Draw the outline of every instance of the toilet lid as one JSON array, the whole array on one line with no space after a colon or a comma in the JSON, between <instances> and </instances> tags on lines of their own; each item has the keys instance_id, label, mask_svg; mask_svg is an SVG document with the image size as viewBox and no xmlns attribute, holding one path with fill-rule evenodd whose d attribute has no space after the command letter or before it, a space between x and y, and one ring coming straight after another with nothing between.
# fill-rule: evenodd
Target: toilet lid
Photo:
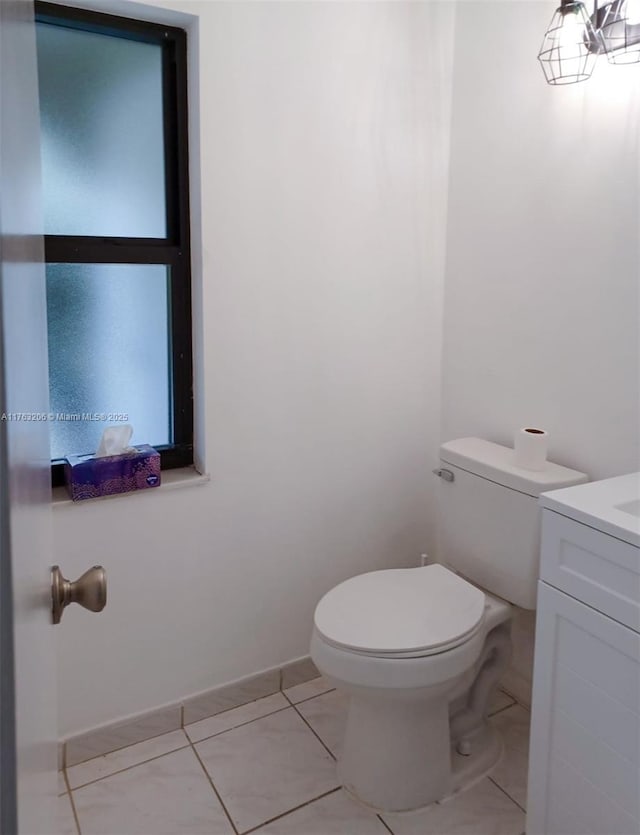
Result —
<instances>
[{"instance_id":1,"label":"toilet lid","mask_svg":"<svg viewBox=\"0 0 640 835\"><path fill-rule=\"evenodd\" d=\"M444 651L463 642L476 629L483 617L485 597L483 592L441 565L430 565L413 569L396 569L375 571L354 577L341 583L326 594L317 605L314 617L316 630L331 644L358 652L380 655L413 653L426 655Z\"/></svg>"}]
</instances>

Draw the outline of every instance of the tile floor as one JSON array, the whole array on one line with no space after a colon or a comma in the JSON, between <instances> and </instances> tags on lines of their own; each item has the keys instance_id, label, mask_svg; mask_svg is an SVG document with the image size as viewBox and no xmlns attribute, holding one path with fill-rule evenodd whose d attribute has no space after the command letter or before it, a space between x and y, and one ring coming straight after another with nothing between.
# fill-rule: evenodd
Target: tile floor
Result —
<instances>
[{"instance_id":1,"label":"tile floor","mask_svg":"<svg viewBox=\"0 0 640 835\"><path fill-rule=\"evenodd\" d=\"M181 729L68 768L59 774L59 834L68 835L244 835L250 831L266 835L493 835L520 835L524 833L529 713L504 693L497 693L492 709L493 721L502 731L506 747L505 756L490 778L485 778L469 790L419 812L379 815L350 798L336 783L335 758L339 751L346 710L346 699L320 678L186 726Z\"/></svg>"}]
</instances>

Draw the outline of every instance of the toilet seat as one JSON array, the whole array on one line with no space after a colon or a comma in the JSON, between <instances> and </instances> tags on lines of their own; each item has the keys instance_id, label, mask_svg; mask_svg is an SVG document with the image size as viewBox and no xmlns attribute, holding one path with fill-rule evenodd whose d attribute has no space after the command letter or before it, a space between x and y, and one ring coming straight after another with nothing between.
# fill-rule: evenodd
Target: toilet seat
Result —
<instances>
[{"instance_id":1,"label":"toilet seat","mask_svg":"<svg viewBox=\"0 0 640 835\"><path fill-rule=\"evenodd\" d=\"M331 645L354 653L389 658L421 657L445 652L468 641L481 628L485 606L485 596L483 592L441 565L436 564L414 569L393 569L370 572L346 580L327 593L317 605L314 617L315 627L321 638Z\"/></svg>"}]
</instances>

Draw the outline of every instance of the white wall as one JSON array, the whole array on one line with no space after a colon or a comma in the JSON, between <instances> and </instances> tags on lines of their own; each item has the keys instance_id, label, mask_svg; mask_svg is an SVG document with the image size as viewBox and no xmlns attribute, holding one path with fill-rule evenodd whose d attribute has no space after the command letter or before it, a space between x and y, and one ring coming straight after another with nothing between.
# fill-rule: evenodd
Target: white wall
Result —
<instances>
[{"instance_id":1,"label":"white wall","mask_svg":"<svg viewBox=\"0 0 640 835\"><path fill-rule=\"evenodd\" d=\"M202 287L196 286L198 405L210 484L55 508L56 557L69 577L94 563L103 563L109 575L109 603L98 618L74 606L58 629L60 733L63 737L307 654L313 609L319 597L339 580L371 568L416 564L421 551L433 548L432 468L439 435L439 388L449 87L437 80L446 74L453 7L408 3L176 3L176 8L199 15L200 135L192 137L201 154Z\"/></svg>"},{"instance_id":2,"label":"white wall","mask_svg":"<svg viewBox=\"0 0 640 835\"><path fill-rule=\"evenodd\" d=\"M443 438L476 435L510 445L515 428L527 425L542 426L550 432L550 457L598 479L640 469L640 365L638 132L640 105L638 67L609 67L602 58L589 82L558 88L547 85L535 57L557 2L460 2L456 24L445 306L443 385Z\"/></svg>"},{"instance_id":3,"label":"white wall","mask_svg":"<svg viewBox=\"0 0 640 835\"><path fill-rule=\"evenodd\" d=\"M535 56L555 3L460 3L457 13L445 302L442 429L438 424L448 130L447 62L453 4L417 3L157 3L198 15L200 120L191 138L201 153L202 271L195 260L200 451L213 478L208 485L55 508L56 557L70 577L101 561L110 573L110 605L98 618L74 607L58 629L60 736L159 705L306 653L313 606L324 591L343 578L376 567L415 564L419 552L434 549L435 511L431 474L439 439L474 434L510 444L513 429L532 422L551 431L551 457L600 478L638 468L638 88L635 71L602 65L589 83L554 90L545 84ZM530 654L516 651L516 673L526 680ZM106 4L122 12L125 0Z\"/></svg>"},{"instance_id":4,"label":"white wall","mask_svg":"<svg viewBox=\"0 0 640 835\"><path fill-rule=\"evenodd\" d=\"M515 428L532 424L550 431L550 458L600 479L640 469L639 143L640 90L637 67L611 67L601 58L590 81L565 87L548 87L535 57L557 2L482 2L458 3L455 39L443 356L443 440L474 434L510 446ZM514 620L512 665L503 683L521 700L529 701L532 674L534 617L520 609Z\"/></svg>"}]
</instances>

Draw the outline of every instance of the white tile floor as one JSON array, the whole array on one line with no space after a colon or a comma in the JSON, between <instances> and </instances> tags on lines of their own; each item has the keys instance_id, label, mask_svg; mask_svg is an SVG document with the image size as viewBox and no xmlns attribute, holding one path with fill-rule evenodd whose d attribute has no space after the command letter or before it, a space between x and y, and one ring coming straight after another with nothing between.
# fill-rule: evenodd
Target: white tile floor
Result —
<instances>
[{"instance_id":1,"label":"white tile floor","mask_svg":"<svg viewBox=\"0 0 640 835\"><path fill-rule=\"evenodd\" d=\"M416 813L378 815L343 792L336 781L335 763L345 719L346 699L319 678L185 727L184 731L175 731L69 768L60 778L58 832L65 835L240 835L251 831L265 835L493 835L520 835L524 832L529 714L504 693L496 694L492 719L502 730L506 747L505 757L492 776L448 800Z\"/></svg>"}]
</instances>

